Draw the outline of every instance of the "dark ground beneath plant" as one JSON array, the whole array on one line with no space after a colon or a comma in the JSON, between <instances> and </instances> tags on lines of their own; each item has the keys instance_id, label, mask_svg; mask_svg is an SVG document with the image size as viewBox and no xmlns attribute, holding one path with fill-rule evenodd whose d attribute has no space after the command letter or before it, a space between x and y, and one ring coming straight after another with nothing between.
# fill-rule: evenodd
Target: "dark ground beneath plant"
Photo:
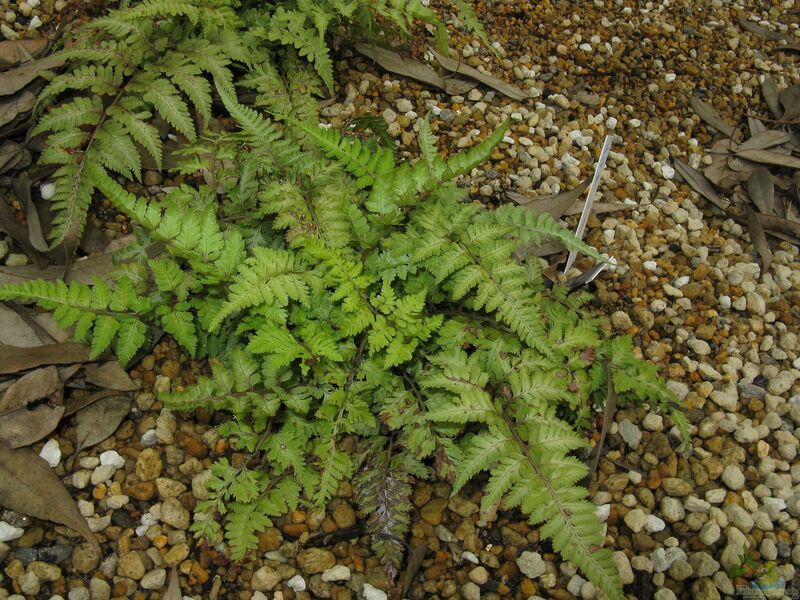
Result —
<instances>
[{"instance_id":1,"label":"dark ground beneath plant","mask_svg":"<svg viewBox=\"0 0 800 600\"><path fill-rule=\"evenodd\" d=\"M516 103L482 86L462 97L449 96L385 73L345 48L338 64L338 93L322 115L336 127L362 114L382 114L405 156L415 156L414 125L431 109L443 150L469 146L488 129L484 115L495 107L512 118L511 141L466 180L477 200L502 203L505 190L544 195L573 186L590 173L605 134L617 135L600 193L604 201L629 203L631 208L591 218L587 240L616 258L618 268L597 280L597 305L618 331L630 334L687 404L695 435L691 452L679 455L669 420L641 409L617 412L598 472L595 499L630 598L729 598L752 578L728 576L747 543L756 565L774 562L782 578L798 592L800 489L796 428L800 423L798 340L800 261L797 245L772 240L773 263L769 273L760 275L756 254L742 226L716 211L676 177L668 156L680 156L696 167L714 143L714 134L688 107L693 93L713 105L729 123L742 123L746 114L770 117L760 93L759 77L769 73L783 85L798 84L797 54L776 50L776 43L741 29L734 7L721 2L475 2L475 7L502 56L494 57L453 27L453 44L464 60L524 89L535 87L538 97ZM64 529L40 522L28 524L22 539L0 544L3 574L0 598L16 593L28 598L160 598L169 567L177 566L184 596L206 599L295 598L382 598L378 590L364 594L364 582L385 589L382 572L359 528L361 521L345 484L324 514L297 510L261 536L259 556L237 563L187 534L189 512L202 492L200 484L212 457L230 452L212 428L215 416L169 413L155 400L151 391L190 383L202 366L191 362L167 339L130 372L144 383L133 413L112 438L81 454L71 469L56 467L104 542L105 558L99 563ZM446 482L416 485L409 555L416 559L400 577L410 579L409 598L593 598L598 594L516 513L480 511L481 489L475 484L452 499ZM745 2L743 15L757 15L798 41L798 11L789 4ZM89 483L100 453L112 449L125 459L109 485ZM65 427L57 435L63 457L71 454L75 427ZM407 49L422 58L429 41L419 34ZM119 232L123 226L98 216L99 225ZM150 172L147 185L169 184Z\"/></svg>"}]
</instances>

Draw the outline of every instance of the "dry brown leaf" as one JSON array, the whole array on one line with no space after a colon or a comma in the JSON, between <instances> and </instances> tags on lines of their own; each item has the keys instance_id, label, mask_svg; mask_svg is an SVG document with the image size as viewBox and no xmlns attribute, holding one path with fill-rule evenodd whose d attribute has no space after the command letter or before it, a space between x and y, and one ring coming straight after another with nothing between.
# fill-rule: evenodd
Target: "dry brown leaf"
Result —
<instances>
[{"instance_id":1,"label":"dry brown leaf","mask_svg":"<svg viewBox=\"0 0 800 600\"><path fill-rule=\"evenodd\" d=\"M93 275L111 283L110 273L115 269L111 253L106 253L76 260L71 266L68 281L76 281L80 283L91 284ZM49 280L63 278L64 266L50 266L41 270L32 264L15 267L0 266L0 285L15 283L21 283L31 280L40 279Z\"/></svg>"},{"instance_id":2,"label":"dry brown leaf","mask_svg":"<svg viewBox=\"0 0 800 600\"><path fill-rule=\"evenodd\" d=\"M33 107L36 101L36 95L30 91L24 90L15 96L0 103L0 127L12 122L19 115L30 111Z\"/></svg>"},{"instance_id":3,"label":"dry brown leaf","mask_svg":"<svg viewBox=\"0 0 800 600\"><path fill-rule=\"evenodd\" d=\"M800 158L785 154L776 151L756 149L748 149L742 150L740 149L735 152L738 157L759 163L795 169L800 169Z\"/></svg>"},{"instance_id":4,"label":"dry brown leaf","mask_svg":"<svg viewBox=\"0 0 800 600\"><path fill-rule=\"evenodd\" d=\"M80 344L66 343L34 347L0 346L0 374L6 374L15 373L43 365L69 364L89 361L89 347Z\"/></svg>"},{"instance_id":5,"label":"dry brown leaf","mask_svg":"<svg viewBox=\"0 0 800 600\"><path fill-rule=\"evenodd\" d=\"M57 426L64 413L63 396L63 385L56 368L51 366L33 371L25 375L11 385L0 400L0 441L11 448L17 448L34 443L52 432Z\"/></svg>"},{"instance_id":6,"label":"dry brown leaf","mask_svg":"<svg viewBox=\"0 0 800 600\"><path fill-rule=\"evenodd\" d=\"M777 119L781 117L782 111L779 99L778 98L778 87L776 81L770 76L766 76L761 85L761 90L764 100L773 116L773 117Z\"/></svg>"},{"instance_id":7,"label":"dry brown leaf","mask_svg":"<svg viewBox=\"0 0 800 600\"><path fill-rule=\"evenodd\" d=\"M59 67L64 64L64 59L57 55L52 55L47 57L26 63L16 68L6 71L0 78L0 95L4 96L15 93L26 86L43 72L49 70Z\"/></svg>"},{"instance_id":8,"label":"dry brown leaf","mask_svg":"<svg viewBox=\"0 0 800 600\"><path fill-rule=\"evenodd\" d=\"M753 172L748 180L747 185L748 192L751 200L761 213L766 214L773 214L775 197L774 188L774 182L771 175L767 169L763 167L757 167Z\"/></svg>"},{"instance_id":9,"label":"dry brown leaf","mask_svg":"<svg viewBox=\"0 0 800 600\"><path fill-rule=\"evenodd\" d=\"M776 44L775 49L779 51L789 51L800 52L800 43L796 42L791 42L787 41L777 45Z\"/></svg>"},{"instance_id":10,"label":"dry brown leaf","mask_svg":"<svg viewBox=\"0 0 800 600\"><path fill-rule=\"evenodd\" d=\"M780 118L783 121L792 121L800 115L800 85L793 85L780 91L779 96L778 97L783 108L783 112Z\"/></svg>"},{"instance_id":11,"label":"dry brown leaf","mask_svg":"<svg viewBox=\"0 0 800 600\"><path fill-rule=\"evenodd\" d=\"M777 130L766 130L751 136L752 137L739 145L737 151L755 149L765 149L791 142L791 136L785 132Z\"/></svg>"},{"instance_id":12,"label":"dry brown leaf","mask_svg":"<svg viewBox=\"0 0 800 600\"><path fill-rule=\"evenodd\" d=\"M23 146L11 140L6 140L0 147L0 174L13 170L25 168L31 164L32 158L30 151Z\"/></svg>"},{"instance_id":13,"label":"dry brown leaf","mask_svg":"<svg viewBox=\"0 0 800 600\"><path fill-rule=\"evenodd\" d=\"M790 237L793 243L800 243L800 223L787 219L772 215L759 214L757 216L762 226L765 230L778 232Z\"/></svg>"},{"instance_id":14,"label":"dry brown leaf","mask_svg":"<svg viewBox=\"0 0 800 600\"><path fill-rule=\"evenodd\" d=\"M757 135L762 132L767 131L767 128L762 121L754 118L748 115L747 119L750 136L753 137Z\"/></svg>"},{"instance_id":15,"label":"dry brown leaf","mask_svg":"<svg viewBox=\"0 0 800 600\"><path fill-rule=\"evenodd\" d=\"M169 584L161 600L182 600L182 592L181 590L178 572L174 565L171 570Z\"/></svg>"},{"instance_id":16,"label":"dry brown leaf","mask_svg":"<svg viewBox=\"0 0 800 600\"><path fill-rule=\"evenodd\" d=\"M102 441L111 436L115 432L122 420L130 414L131 400L129 396L116 395L103 398L77 412L76 445L75 454Z\"/></svg>"},{"instance_id":17,"label":"dry brown leaf","mask_svg":"<svg viewBox=\"0 0 800 600\"><path fill-rule=\"evenodd\" d=\"M520 101L529 97L529 94L510 84L494 76L483 73L461 61L444 55L432 49L430 51L439 63L446 69L452 72L474 79L515 100Z\"/></svg>"},{"instance_id":18,"label":"dry brown leaf","mask_svg":"<svg viewBox=\"0 0 800 600\"><path fill-rule=\"evenodd\" d=\"M690 100L690 104L692 108L704 122L729 138L734 136L735 128L728 124L711 105L696 97L692 96Z\"/></svg>"},{"instance_id":19,"label":"dry brown leaf","mask_svg":"<svg viewBox=\"0 0 800 600\"><path fill-rule=\"evenodd\" d=\"M757 217L755 212L749 206L745 204L745 210L747 221L747 227L751 242L761 258L762 262L762 274L768 271L772 260L772 254L767 241L766 235L761 223Z\"/></svg>"},{"instance_id":20,"label":"dry brown leaf","mask_svg":"<svg viewBox=\"0 0 800 600\"><path fill-rule=\"evenodd\" d=\"M677 171L687 183L691 187L699 194L708 200L715 206L725 212L726 208L724 202L714 188L711 182L702 174L680 159L673 156L673 162Z\"/></svg>"},{"instance_id":21,"label":"dry brown leaf","mask_svg":"<svg viewBox=\"0 0 800 600\"><path fill-rule=\"evenodd\" d=\"M396 74L411 78L446 91L451 94L461 94L475 87L478 83L459 80L447 80L436 72L432 67L414 59L406 58L395 52L375 45L356 44L355 49L360 53L370 58L386 70Z\"/></svg>"},{"instance_id":22,"label":"dry brown leaf","mask_svg":"<svg viewBox=\"0 0 800 600\"><path fill-rule=\"evenodd\" d=\"M0 504L13 511L40 519L52 521L66 526L74 530L87 540L98 556L102 557L102 549L63 483L44 460L28 449L20 449L12 450L0 443Z\"/></svg>"},{"instance_id":23,"label":"dry brown leaf","mask_svg":"<svg viewBox=\"0 0 800 600\"><path fill-rule=\"evenodd\" d=\"M755 22L751 21L740 11L737 15L737 20L742 28L743 29L759 37L772 41L778 41L785 40L786 36L783 34L772 30Z\"/></svg>"},{"instance_id":24,"label":"dry brown leaf","mask_svg":"<svg viewBox=\"0 0 800 600\"><path fill-rule=\"evenodd\" d=\"M591 178L587 178L576 187L547 197L535 198L516 192L510 191L506 193L510 199L524 206L537 216L544 213L548 213L556 219L560 218L583 194L591 182Z\"/></svg>"},{"instance_id":25,"label":"dry brown leaf","mask_svg":"<svg viewBox=\"0 0 800 600\"><path fill-rule=\"evenodd\" d=\"M44 343L49 343L42 340L34 329L23 317L10 307L5 306L5 303L0 303L0 355L2 355L4 346L11 345L19 347L33 347L40 346ZM2 362L2 358L0 358L0 365Z\"/></svg>"},{"instance_id":26,"label":"dry brown leaf","mask_svg":"<svg viewBox=\"0 0 800 600\"><path fill-rule=\"evenodd\" d=\"M25 214L29 240L32 246L40 252L45 253L49 252L49 246L45 238L38 212L36 207L31 198L31 181L26 173L21 173L18 177L14 178L14 190L18 201L23 207Z\"/></svg>"},{"instance_id":27,"label":"dry brown leaf","mask_svg":"<svg viewBox=\"0 0 800 600\"><path fill-rule=\"evenodd\" d=\"M14 40L4 41L0 42L0 71L5 70L40 54L46 49L49 42L46 38L35 38L37 39Z\"/></svg>"},{"instance_id":28,"label":"dry brown leaf","mask_svg":"<svg viewBox=\"0 0 800 600\"><path fill-rule=\"evenodd\" d=\"M134 383L124 369L122 369L118 361L113 361L108 361L102 364L90 364L86 366L85 373L85 378L88 383L107 389L119 391L136 391L140 386Z\"/></svg>"}]
</instances>

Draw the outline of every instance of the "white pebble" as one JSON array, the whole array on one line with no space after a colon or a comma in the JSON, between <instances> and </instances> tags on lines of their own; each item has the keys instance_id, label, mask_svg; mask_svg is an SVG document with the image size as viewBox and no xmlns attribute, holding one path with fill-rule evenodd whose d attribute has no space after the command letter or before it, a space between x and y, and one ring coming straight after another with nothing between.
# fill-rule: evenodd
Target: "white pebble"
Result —
<instances>
[{"instance_id":1,"label":"white pebble","mask_svg":"<svg viewBox=\"0 0 800 600\"><path fill-rule=\"evenodd\" d=\"M677 77L675 73L669 73L665 75L665 81L669 83L671 83L675 81Z\"/></svg>"},{"instance_id":2,"label":"white pebble","mask_svg":"<svg viewBox=\"0 0 800 600\"><path fill-rule=\"evenodd\" d=\"M24 534L24 530L20 528L15 527L4 521L0 521L0 542L7 542L12 541L19 538Z\"/></svg>"},{"instance_id":3,"label":"white pebble","mask_svg":"<svg viewBox=\"0 0 800 600\"><path fill-rule=\"evenodd\" d=\"M306 590L306 583L302 576L298 575L295 575L287 581L287 585L295 592L301 592Z\"/></svg>"},{"instance_id":4,"label":"white pebble","mask_svg":"<svg viewBox=\"0 0 800 600\"><path fill-rule=\"evenodd\" d=\"M50 182L46 182L40 185L40 194L43 200L50 200L54 196L56 191L56 187L54 183Z\"/></svg>"},{"instance_id":5,"label":"white pebble","mask_svg":"<svg viewBox=\"0 0 800 600\"><path fill-rule=\"evenodd\" d=\"M606 121L606 125L609 129L613 129L617 127L618 121L616 117L610 116Z\"/></svg>"},{"instance_id":6,"label":"white pebble","mask_svg":"<svg viewBox=\"0 0 800 600\"><path fill-rule=\"evenodd\" d=\"M109 450L101 453L99 459L100 457L100 464L103 465L112 466L119 470L125 466L125 460L120 454L113 450Z\"/></svg>"},{"instance_id":7,"label":"white pebble","mask_svg":"<svg viewBox=\"0 0 800 600\"><path fill-rule=\"evenodd\" d=\"M632 128L637 128L641 126L642 124L641 120L637 119L634 118L627 121L628 126Z\"/></svg>"},{"instance_id":8,"label":"white pebble","mask_svg":"<svg viewBox=\"0 0 800 600\"><path fill-rule=\"evenodd\" d=\"M670 180L674 178L675 172L674 168L667 164L662 164L662 175L665 179Z\"/></svg>"},{"instance_id":9,"label":"white pebble","mask_svg":"<svg viewBox=\"0 0 800 600\"><path fill-rule=\"evenodd\" d=\"M56 467L59 463L62 455L60 449L59 442L55 439L51 439L46 442L38 455L45 460L51 468Z\"/></svg>"},{"instance_id":10,"label":"white pebble","mask_svg":"<svg viewBox=\"0 0 800 600\"><path fill-rule=\"evenodd\" d=\"M35 30L42 26L42 22L38 15L34 15L30 20L29 22L28 29L31 30Z\"/></svg>"},{"instance_id":11,"label":"white pebble","mask_svg":"<svg viewBox=\"0 0 800 600\"><path fill-rule=\"evenodd\" d=\"M387 600L388 597L386 593L378 588L375 587L368 583L364 583L363 590L363 595L365 600Z\"/></svg>"}]
</instances>

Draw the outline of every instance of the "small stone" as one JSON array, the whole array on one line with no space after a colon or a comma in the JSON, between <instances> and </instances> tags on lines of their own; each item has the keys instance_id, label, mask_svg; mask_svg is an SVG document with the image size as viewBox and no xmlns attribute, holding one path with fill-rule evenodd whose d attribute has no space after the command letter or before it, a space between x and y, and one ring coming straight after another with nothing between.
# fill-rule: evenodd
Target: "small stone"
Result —
<instances>
[{"instance_id":1,"label":"small stone","mask_svg":"<svg viewBox=\"0 0 800 600\"><path fill-rule=\"evenodd\" d=\"M667 494L674 497L685 497L693 491L693 486L689 482L679 478L666 478L662 480L662 487Z\"/></svg>"},{"instance_id":2,"label":"small stone","mask_svg":"<svg viewBox=\"0 0 800 600\"><path fill-rule=\"evenodd\" d=\"M15 527L4 521L0 521L0 542L7 542L15 540L21 537L25 533L24 529L19 528Z\"/></svg>"},{"instance_id":3,"label":"small stone","mask_svg":"<svg viewBox=\"0 0 800 600\"><path fill-rule=\"evenodd\" d=\"M721 596L716 586L712 580L707 578L703 578L692 582L691 589L691 593L690 597L696 600L720 600Z\"/></svg>"},{"instance_id":4,"label":"small stone","mask_svg":"<svg viewBox=\"0 0 800 600\"><path fill-rule=\"evenodd\" d=\"M336 558L334 554L328 550L317 548L309 548L299 553L296 558L299 568L304 574L311 575L323 572L336 564Z\"/></svg>"},{"instance_id":5,"label":"small stone","mask_svg":"<svg viewBox=\"0 0 800 600\"><path fill-rule=\"evenodd\" d=\"M472 582L467 582L462 588L462 596L464 600L480 600L481 596L480 588L476 584Z\"/></svg>"},{"instance_id":6,"label":"small stone","mask_svg":"<svg viewBox=\"0 0 800 600\"><path fill-rule=\"evenodd\" d=\"M616 566L620 576L621 581L623 585L628 585L633 583L635 579L631 564L624 552L620 551L615 551L612 556L612 558Z\"/></svg>"},{"instance_id":7,"label":"small stone","mask_svg":"<svg viewBox=\"0 0 800 600\"><path fill-rule=\"evenodd\" d=\"M711 520L705 523L698 534L698 539L707 546L712 546L719 540L721 533L720 526L715 521Z\"/></svg>"},{"instance_id":8,"label":"small stone","mask_svg":"<svg viewBox=\"0 0 800 600\"><path fill-rule=\"evenodd\" d=\"M723 471L721 478L724 483L732 490L737 491L743 488L745 482L745 478L738 466L732 465L728 465Z\"/></svg>"},{"instance_id":9,"label":"small stone","mask_svg":"<svg viewBox=\"0 0 800 600\"><path fill-rule=\"evenodd\" d=\"M663 422L663 417L655 413L648 413L645 417L642 422L642 426L649 431L662 431L664 427Z\"/></svg>"},{"instance_id":10,"label":"small stone","mask_svg":"<svg viewBox=\"0 0 800 600\"><path fill-rule=\"evenodd\" d=\"M689 558L689 563L694 571L694 576L699 578L704 577L709 577L718 571L720 565L708 552L694 552Z\"/></svg>"},{"instance_id":11,"label":"small stone","mask_svg":"<svg viewBox=\"0 0 800 600\"><path fill-rule=\"evenodd\" d=\"M253 590L262 591L271 591L281 582L282 578L281 574L274 569L268 566L264 566L255 571L251 579L251 586ZM303 582L303 589L305 589L305 582Z\"/></svg>"},{"instance_id":12,"label":"small stone","mask_svg":"<svg viewBox=\"0 0 800 600\"><path fill-rule=\"evenodd\" d=\"M111 509L117 509L121 508L127 504L130 499L127 495L120 494L107 497L106 502L107 507Z\"/></svg>"},{"instance_id":13,"label":"small stone","mask_svg":"<svg viewBox=\"0 0 800 600\"><path fill-rule=\"evenodd\" d=\"M169 498L162 503L160 521L180 530L184 530L189 527L190 519L190 512L175 498Z\"/></svg>"},{"instance_id":14,"label":"small stone","mask_svg":"<svg viewBox=\"0 0 800 600\"><path fill-rule=\"evenodd\" d=\"M664 521L658 517L652 514L648 516L644 528L648 533L656 533L661 531L665 529L666 525Z\"/></svg>"},{"instance_id":15,"label":"small stone","mask_svg":"<svg viewBox=\"0 0 800 600\"><path fill-rule=\"evenodd\" d=\"M341 529L345 529L353 526L356 521L355 513L352 507L347 503L343 503L338 505L334 508L332 516L337 525Z\"/></svg>"},{"instance_id":16,"label":"small stone","mask_svg":"<svg viewBox=\"0 0 800 600\"><path fill-rule=\"evenodd\" d=\"M527 577L531 579L537 578L544 574L546 570L546 565L540 554L536 552L525 551L516 559L516 563L521 572Z\"/></svg>"},{"instance_id":17,"label":"small stone","mask_svg":"<svg viewBox=\"0 0 800 600\"><path fill-rule=\"evenodd\" d=\"M382 115L387 124L393 124L397 119L397 114L392 109L388 108L383 111Z\"/></svg>"},{"instance_id":18,"label":"small stone","mask_svg":"<svg viewBox=\"0 0 800 600\"><path fill-rule=\"evenodd\" d=\"M146 569L141 556L138 551L132 551L120 557L117 566L117 574L122 577L128 577L137 581L141 579L145 575Z\"/></svg>"},{"instance_id":19,"label":"small stone","mask_svg":"<svg viewBox=\"0 0 800 600\"><path fill-rule=\"evenodd\" d=\"M660 508L661 508L661 513L665 521L672 523L682 521L685 516L685 510L680 500L666 495L662 500Z\"/></svg>"},{"instance_id":20,"label":"small stone","mask_svg":"<svg viewBox=\"0 0 800 600\"><path fill-rule=\"evenodd\" d=\"M325 570L322 574L322 580L326 582L342 581L346 581L350 579L351 575L350 569L344 565L337 565Z\"/></svg>"},{"instance_id":21,"label":"small stone","mask_svg":"<svg viewBox=\"0 0 800 600\"><path fill-rule=\"evenodd\" d=\"M142 578L139 585L144 589L151 590L160 589L164 584L166 580L166 570L162 568L154 569L146 573Z\"/></svg>"},{"instance_id":22,"label":"small stone","mask_svg":"<svg viewBox=\"0 0 800 600\"><path fill-rule=\"evenodd\" d=\"M90 481L93 485L97 485L106 481L112 478L117 469L117 468L111 465L101 465L96 467L92 473Z\"/></svg>"},{"instance_id":23,"label":"small stone","mask_svg":"<svg viewBox=\"0 0 800 600\"><path fill-rule=\"evenodd\" d=\"M647 514L642 510L637 508L637 509L632 510L625 514L624 519L625 524L635 533L640 532L644 527L647 521Z\"/></svg>"},{"instance_id":24,"label":"small stone","mask_svg":"<svg viewBox=\"0 0 800 600\"><path fill-rule=\"evenodd\" d=\"M147 448L140 453L135 465L135 471L138 478L143 482L154 480L160 475L163 469L163 463L157 450L152 448Z\"/></svg>"},{"instance_id":25,"label":"small stone","mask_svg":"<svg viewBox=\"0 0 800 600\"><path fill-rule=\"evenodd\" d=\"M461 496L457 495L449 499L449 509L453 512L464 518L467 518L479 511L479 506Z\"/></svg>"},{"instance_id":26,"label":"small stone","mask_svg":"<svg viewBox=\"0 0 800 600\"><path fill-rule=\"evenodd\" d=\"M108 600L111 596L111 587L109 583L98 577L92 577L89 583L89 590L91 594L91 600ZM70 598L72 597L70 591Z\"/></svg>"},{"instance_id":27,"label":"small stone","mask_svg":"<svg viewBox=\"0 0 800 600\"><path fill-rule=\"evenodd\" d=\"M414 110L414 105L410 100L404 98L398 99L395 104L395 105L399 113L404 114Z\"/></svg>"},{"instance_id":28,"label":"small stone","mask_svg":"<svg viewBox=\"0 0 800 600\"><path fill-rule=\"evenodd\" d=\"M176 498L186 491L187 487L182 482L167 478L160 477L155 480L156 488L161 499L164 500L170 498Z\"/></svg>"},{"instance_id":29,"label":"small stone","mask_svg":"<svg viewBox=\"0 0 800 600\"><path fill-rule=\"evenodd\" d=\"M38 455L45 460L51 468L55 468L59 463L62 455L58 441L55 439L50 439L45 443Z\"/></svg>"},{"instance_id":30,"label":"small stone","mask_svg":"<svg viewBox=\"0 0 800 600\"><path fill-rule=\"evenodd\" d=\"M668 573L675 581L682 581L693 575L693 569L690 564L690 563L683 559L677 559L671 566L668 571Z\"/></svg>"},{"instance_id":31,"label":"small stone","mask_svg":"<svg viewBox=\"0 0 800 600\"><path fill-rule=\"evenodd\" d=\"M106 465L115 467L115 469L119 469L124 468L125 464L125 460L119 453L114 450L109 450L101 453L99 457L100 461L100 465Z\"/></svg>"},{"instance_id":32,"label":"small stone","mask_svg":"<svg viewBox=\"0 0 800 600\"><path fill-rule=\"evenodd\" d=\"M489 574L486 568L482 566L478 566L473 569L469 572L469 577L471 581L478 585L483 585L487 582L489 578Z\"/></svg>"},{"instance_id":33,"label":"small stone","mask_svg":"<svg viewBox=\"0 0 800 600\"><path fill-rule=\"evenodd\" d=\"M306 583L302 576L298 574L290 578L287 582L287 586L296 592L301 592L306 590Z\"/></svg>"},{"instance_id":34,"label":"small stone","mask_svg":"<svg viewBox=\"0 0 800 600\"><path fill-rule=\"evenodd\" d=\"M441 498L433 498L424 505L420 510L420 515L423 520L430 524L435 526L440 524L443 518L445 510L448 504L447 499Z\"/></svg>"},{"instance_id":35,"label":"small stone","mask_svg":"<svg viewBox=\"0 0 800 600\"><path fill-rule=\"evenodd\" d=\"M368 583L365 583L363 587L363 592L364 600L387 600L388 598L387 593L379 589Z\"/></svg>"},{"instance_id":36,"label":"small stone","mask_svg":"<svg viewBox=\"0 0 800 600\"><path fill-rule=\"evenodd\" d=\"M636 449L640 443L642 435L641 430L633 423L629 419L625 419L618 424L618 432L628 446L632 449Z\"/></svg>"},{"instance_id":37,"label":"small stone","mask_svg":"<svg viewBox=\"0 0 800 600\"><path fill-rule=\"evenodd\" d=\"M621 331L625 331L629 329L633 326L632 322L628 314L623 311L615 311L611 316L612 326L616 329Z\"/></svg>"}]
</instances>

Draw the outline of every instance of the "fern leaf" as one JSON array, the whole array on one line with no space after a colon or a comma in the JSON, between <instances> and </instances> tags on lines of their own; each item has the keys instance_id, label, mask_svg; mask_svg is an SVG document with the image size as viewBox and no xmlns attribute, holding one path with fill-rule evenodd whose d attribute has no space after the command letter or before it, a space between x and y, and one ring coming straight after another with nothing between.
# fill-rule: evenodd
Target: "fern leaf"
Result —
<instances>
[{"instance_id":1,"label":"fern leaf","mask_svg":"<svg viewBox=\"0 0 800 600\"><path fill-rule=\"evenodd\" d=\"M100 97L89 97L79 96L60 106L41 118L29 135L34 136L43 132L53 132L77 129L84 125L95 125L100 121L102 110L102 103Z\"/></svg>"},{"instance_id":2,"label":"fern leaf","mask_svg":"<svg viewBox=\"0 0 800 600\"><path fill-rule=\"evenodd\" d=\"M177 130L185 135L191 142L196 139L195 129L186 104L173 84L164 79L154 79L147 84L143 99L153 105L160 115L165 120Z\"/></svg>"},{"instance_id":3,"label":"fern leaf","mask_svg":"<svg viewBox=\"0 0 800 600\"><path fill-rule=\"evenodd\" d=\"M193 315L186 310L179 310L180 306L186 307L186 303L179 303L172 311L168 312L161 317L161 322L165 331L174 337L177 342L193 357L196 353L198 338L197 338Z\"/></svg>"},{"instance_id":4,"label":"fern leaf","mask_svg":"<svg viewBox=\"0 0 800 600\"><path fill-rule=\"evenodd\" d=\"M136 353L144 344L146 340L147 327L141 320L135 319L134 320L124 321L120 323L115 350L121 365L126 366Z\"/></svg>"}]
</instances>

